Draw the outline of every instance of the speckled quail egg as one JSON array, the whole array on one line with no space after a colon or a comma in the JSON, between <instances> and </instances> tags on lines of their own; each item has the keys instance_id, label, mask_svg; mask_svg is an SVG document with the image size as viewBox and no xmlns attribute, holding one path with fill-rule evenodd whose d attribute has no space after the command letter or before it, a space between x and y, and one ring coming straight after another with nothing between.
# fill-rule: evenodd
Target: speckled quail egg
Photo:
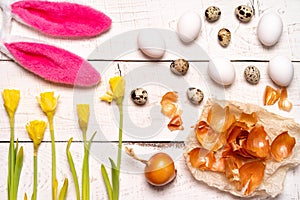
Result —
<instances>
[{"instance_id":1,"label":"speckled quail egg","mask_svg":"<svg viewBox=\"0 0 300 200\"><path fill-rule=\"evenodd\" d=\"M260 78L260 72L258 68L254 66L247 66L244 71L244 75L246 80L250 83L253 84L257 84L259 82Z\"/></svg>"},{"instance_id":2,"label":"speckled quail egg","mask_svg":"<svg viewBox=\"0 0 300 200\"><path fill-rule=\"evenodd\" d=\"M148 94L146 90L142 88L137 88L131 91L131 98L134 103L138 105L143 105L147 102L148 98Z\"/></svg>"},{"instance_id":3,"label":"speckled quail egg","mask_svg":"<svg viewBox=\"0 0 300 200\"><path fill-rule=\"evenodd\" d=\"M235 10L236 17L242 22L249 22L253 16L253 12L252 8L246 5L242 5L238 6Z\"/></svg>"},{"instance_id":4,"label":"speckled quail egg","mask_svg":"<svg viewBox=\"0 0 300 200\"><path fill-rule=\"evenodd\" d=\"M221 12L220 8L219 8L215 6L209 6L205 11L205 16L207 20L207 21L212 22L217 21L219 18L221 14Z\"/></svg>"},{"instance_id":5,"label":"speckled quail egg","mask_svg":"<svg viewBox=\"0 0 300 200\"><path fill-rule=\"evenodd\" d=\"M231 40L231 33L228 29L224 28L223 28L219 30L218 35L218 39L221 46L226 47L228 46Z\"/></svg>"},{"instance_id":6,"label":"speckled quail egg","mask_svg":"<svg viewBox=\"0 0 300 200\"><path fill-rule=\"evenodd\" d=\"M190 88L188 88L187 92L187 96L191 103L196 104L200 104L202 101L204 97L204 96L203 92L199 89L192 87Z\"/></svg>"},{"instance_id":7,"label":"speckled quail egg","mask_svg":"<svg viewBox=\"0 0 300 200\"><path fill-rule=\"evenodd\" d=\"M189 68L189 62L184 59L178 59L174 61L173 61L170 66L171 71L176 74L179 75L185 75L187 72Z\"/></svg>"}]
</instances>

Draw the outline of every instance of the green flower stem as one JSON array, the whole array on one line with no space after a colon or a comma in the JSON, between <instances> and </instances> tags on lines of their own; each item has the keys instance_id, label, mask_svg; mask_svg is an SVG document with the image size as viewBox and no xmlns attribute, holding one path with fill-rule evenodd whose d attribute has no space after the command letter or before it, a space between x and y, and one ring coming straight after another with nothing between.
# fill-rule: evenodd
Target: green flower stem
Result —
<instances>
[{"instance_id":1,"label":"green flower stem","mask_svg":"<svg viewBox=\"0 0 300 200\"><path fill-rule=\"evenodd\" d=\"M36 200L37 196L37 148L34 148L34 157L33 155L34 161L34 181L33 188L33 192L31 200Z\"/></svg>"},{"instance_id":2,"label":"green flower stem","mask_svg":"<svg viewBox=\"0 0 300 200\"><path fill-rule=\"evenodd\" d=\"M117 102L117 103L119 110L120 117L119 122L119 134L118 151L117 164L118 178L119 176L119 175L121 163L122 146L122 137L123 121L123 109L122 102Z\"/></svg>"},{"instance_id":3,"label":"green flower stem","mask_svg":"<svg viewBox=\"0 0 300 200\"><path fill-rule=\"evenodd\" d=\"M82 168L82 200L89 200L89 177L88 160L89 160L88 157L89 151L88 146L86 140L86 130L83 130L84 149L83 167Z\"/></svg>"},{"instance_id":4,"label":"green flower stem","mask_svg":"<svg viewBox=\"0 0 300 200\"><path fill-rule=\"evenodd\" d=\"M8 175L9 179L8 182L9 182L8 186L9 190L8 192L9 194L9 199L14 200L16 199L16 195L14 191L14 174L15 162L15 158L16 152L15 154L14 139L14 120L15 122L14 116L10 117L9 116L10 128L10 138L9 155L9 173L8 171L9 177Z\"/></svg>"},{"instance_id":5,"label":"green flower stem","mask_svg":"<svg viewBox=\"0 0 300 200\"><path fill-rule=\"evenodd\" d=\"M56 170L56 156L55 139L54 132L53 119L53 115L49 114L47 116L49 123L50 133L51 137L52 155L52 199L55 200L57 199L57 187Z\"/></svg>"},{"instance_id":6,"label":"green flower stem","mask_svg":"<svg viewBox=\"0 0 300 200\"><path fill-rule=\"evenodd\" d=\"M123 133L122 135L123 125L123 112L122 99L118 99L117 102L117 103L119 110L119 134L118 151L117 160L116 173L116 177L113 177L111 178L116 180L112 182L116 184L113 186L113 200L118 200L119 198L119 179L121 163L122 149L122 141Z\"/></svg>"},{"instance_id":7,"label":"green flower stem","mask_svg":"<svg viewBox=\"0 0 300 200\"><path fill-rule=\"evenodd\" d=\"M77 200L80 200L80 194L79 185L78 181L77 174L74 164L74 163L70 150L70 146L72 142L73 138L70 138L67 145L66 152L69 164L71 170L74 183L75 187Z\"/></svg>"}]
</instances>

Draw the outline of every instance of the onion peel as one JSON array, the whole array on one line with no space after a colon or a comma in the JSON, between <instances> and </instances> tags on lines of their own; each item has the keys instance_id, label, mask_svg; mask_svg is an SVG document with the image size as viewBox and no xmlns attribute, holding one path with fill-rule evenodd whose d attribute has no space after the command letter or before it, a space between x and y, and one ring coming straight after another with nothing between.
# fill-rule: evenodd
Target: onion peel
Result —
<instances>
[{"instance_id":1,"label":"onion peel","mask_svg":"<svg viewBox=\"0 0 300 200\"><path fill-rule=\"evenodd\" d=\"M245 163L239 170L240 178L240 183L242 187L242 188L246 187L246 189L244 193L246 195L248 195L254 191L262 182L264 177L265 165L262 161L253 161Z\"/></svg>"},{"instance_id":2,"label":"onion peel","mask_svg":"<svg viewBox=\"0 0 300 200\"><path fill-rule=\"evenodd\" d=\"M225 172L225 158L222 158L216 159L215 154L215 152L202 148L193 148L188 154L190 158L190 162L192 166L201 170L205 170L217 172Z\"/></svg>"},{"instance_id":3,"label":"onion peel","mask_svg":"<svg viewBox=\"0 0 300 200\"><path fill-rule=\"evenodd\" d=\"M246 143L246 149L248 153L258 158L267 158L267 157L269 154L269 149L270 145L269 144L269 140L266 132L265 131L263 126L257 125L249 132L249 134Z\"/></svg>"},{"instance_id":4,"label":"onion peel","mask_svg":"<svg viewBox=\"0 0 300 200\"><path fill-rule=\"evenodd\" d=\"M178 130L182 130L184 129L182 125L183 123L183 122L180 115L175 115L170 121L168 125L168 129L171 131Z\"/></svg>"},{"instance_id":5,"label":"onion peel","mask_svg":"<svg viewBox=\"0 0 300 200\"><path fill-rule=\"evenodd\" d=\"M272 105L276 103L276 102L280 97L280 90L272 88L273 87L267 86L266 86L264 94L264 105Z\"/></svg>"},{"instance_id":6,"label":"onion peel","mask_svg":"<svg viewBox=\"0 0 300 200\"><path fill-rule=\"evenodd\" d=\"M287 99L288 97L287 91L286 87L282 87L281 92L280 98L278 103L279 109L289 112L292 108L293 106L291 102Z\"/></svg>"},{"instance_id":7,"label":"onion peel","mask_svg":"<svg viewBox=\"0 0 300 200\"><path fill-rule=\"evenodd\" d=\"M249 114L248 114L244 112L242 112L239 119L240 122L244 122L250 127L254 126L258 121L258 118L256 113L254 112L253 112Z\"/></svg>"},{"instance_id":8,"label":"onion peel","mask_svg":"<svg viewBox=\"0 0 300 200\"><path fill-rule=\"evenodd\" d=\"M286 158L290 156L294 147L296 142L295 138L290 136L287 131L285 131L276 137L273 141L270 149L272 157L278 162L279 162Z\"/></svg>"},{"instance_id":9,"label":"onion peel","mask_svg":"<svg viewBox=\"0 0 300 200\"><path fill-rule=\"evenodd\" d=\"M169 92L167 92L162 98L161 102L159 103L164 104L162 103L166 101L176 103L178 99L178 95L177 92L173 91Z\"/></svg>"},{"instance_id":10,"label":"onion peel","mask_svg":"<svg viewBox=\"0 0 300 200\"><path fill-rule=\"evenodd\" d=\"M221 148L226 142L226 140L221 136L224 134L215 131L204 121L199 121L195 127L195 131L198 142L202 145L205 149L215 151Z\"/></svg>"}]
</instances>

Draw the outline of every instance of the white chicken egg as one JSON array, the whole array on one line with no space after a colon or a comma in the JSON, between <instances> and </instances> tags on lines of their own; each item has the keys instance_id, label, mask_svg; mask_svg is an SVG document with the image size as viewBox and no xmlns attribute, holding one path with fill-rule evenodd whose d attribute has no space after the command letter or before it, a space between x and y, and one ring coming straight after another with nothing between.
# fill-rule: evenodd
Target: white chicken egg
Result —
<instances>
[{"instance_id":1,"label":"white chicken egg","mask_svg":"<svg viewBox=\"0 0 300 200\"><path fill-rule=\"evenodd\" d=\"M230 85L234 82L235 78L235 70L233 66L229 60L223 57L216 57L212 59L211 58L208 64L208 75L217 83L225 86Z\"/></svg>"},{"instance_id":2,"label":"white chicken egg","mask_svg":"<svg viewBox=\"0 0 300 200\"><path fill-rule=\"evenodd\" d=\"M272 46L276 44L279 40L283 30L283 23L281 17L277 14L272 12L264 15L260 18L257 29L257 35L259 40L263 45L268 46Z\"/></svg>"},{"instance_id":3,"label":"white chicken egg","mask_svg":"<svg viewBox=\"0 0 300 200\"><path fill-rule=\"evenodd\" d=\"M270 77L277 85L282 86L284 87L289 85L293 78L294 74L294 70L293 65L289 58L288 58L285 56L281 55L273 57L269 62L268 67L268 73Z\"/></svg>"},{"instance_id":4,"label":"white chicken egg","mask_svg":"<svg viewBox=\"0 0 300 200\"><path fill-rule=\"evenodd\" d=\"M179 36L180 39L185 43L189 43L196 39L198 36L201 29L202 24L200 15L197 13L193 11L186 11L179 19L177 25L177 32Z\"/></svg>"},{"instance_id":5,"label":"white chicken egg","mask_svg":"<svg viewBox=\"0 0 300 200\"><path fill-rule=\"evenodd\" d=\"M142 30L139 34L137 39L138 47L144 54L152 58L162 58L165 53L166 49L166 45L164 39L159 32L156 31L152 29L145 29L147 30Z\"/></svg>"}]
</instances>

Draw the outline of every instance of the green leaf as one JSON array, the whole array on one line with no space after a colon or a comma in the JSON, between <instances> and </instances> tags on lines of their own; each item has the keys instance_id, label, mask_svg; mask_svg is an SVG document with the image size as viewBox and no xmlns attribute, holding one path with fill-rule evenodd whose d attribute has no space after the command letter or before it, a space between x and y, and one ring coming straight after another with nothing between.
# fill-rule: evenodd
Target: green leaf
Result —
<instances>
[{"instance_id":1,"label":"green leaf","mask_svg":"<svg viewBox=\"0 0 300 200\"><path fill-rule=\"evenodd\" d=\"M101 171L102 175L106 188L107 194L109 198L109 200L112 200L113 198L113 193L111 184L109 179L108 174L104 165L102 163L101 167Z\"/></svg>"},{"instance_id":2,"label":"green leaf","mask_svg":"<svg viewBox=\"0 0 300 200\"><path fill-rule=\"evenodd\" d=\"M111 163L111 169L112 167L111 171L112 179L113 195L113 199L115 200L118 200L119 190L119 170L118 170L116 165L112 159L110 157L109 159Z\"/></svg>"},{"instance_id":3,"label":"green leaf","mask_svg":"<svg viewBox=\"0 0 300 200\"><path fill-rule=\"evenodd\" d=\"M13 185L15 193L17 194L18 190L19 181L22 168L23 164L23 159L24 155L23 152L23 148L21 145L21 147L17 154L16 159L15 165L14 178L14 187ZM19 145L17 145L16 150L18 146Z\"/></svg>"},{"instance_id":4,"label":"green leaf","mask_svg":"<svg viewBox=\"0 0 300 200\"><path fill-rule=\"evenodd\" d=\"M72 175L75 187L77 200L80 200L80 194L79 185L78 181L77 174L73 160L70 150L69 151L73 138L70 138L67 145L66 152L68 161Z\"/></svg>"},{"instance_id":5,"label":"green leaf","mask_svg":"<svg viewBox=\"0 0 300 200\"><path fill-rule=\"evenodd\" d=\"M82 171L82 199L84 200L88 200L90 195L89 176L89 153L92 141L96 134L96 132L94 132L94 133L88 142L86 146L84 146L84 155Z\"/></svg>"},{"instance_id":6,"label":"green leaf","mask_svg":"<svg viewBox=\"0 0 300 200\"><path fill-rule=\"evenodd\" d=\"M94 133L88 142L87 148L89 152L91 145L91 144L97 132L94 132Z\"/></svg>"},{"instance_id":7,"label":"green leaf","mask_svg":"<svg viewBox=\"0 0 300 200\"><path fill-rule=\"evenodd\" d=\"M59 196L59 200L65 200L67 195L68 185L68 180L69 179L65 178L64 183L61 189Z\"/></svg>"},{"instance_id":8,"label":"green leaf","mask_svg":"<svg viewBox=\"0 0 300 200\"><path fill-rule=\"evenodd\" d=\"M19 144L18 146L18 138L16 141L16 145L14 151L14 155L15 161L16 163L16 161L17 157L16 159L17 156Z\"/></svg>"}]
</instances>

